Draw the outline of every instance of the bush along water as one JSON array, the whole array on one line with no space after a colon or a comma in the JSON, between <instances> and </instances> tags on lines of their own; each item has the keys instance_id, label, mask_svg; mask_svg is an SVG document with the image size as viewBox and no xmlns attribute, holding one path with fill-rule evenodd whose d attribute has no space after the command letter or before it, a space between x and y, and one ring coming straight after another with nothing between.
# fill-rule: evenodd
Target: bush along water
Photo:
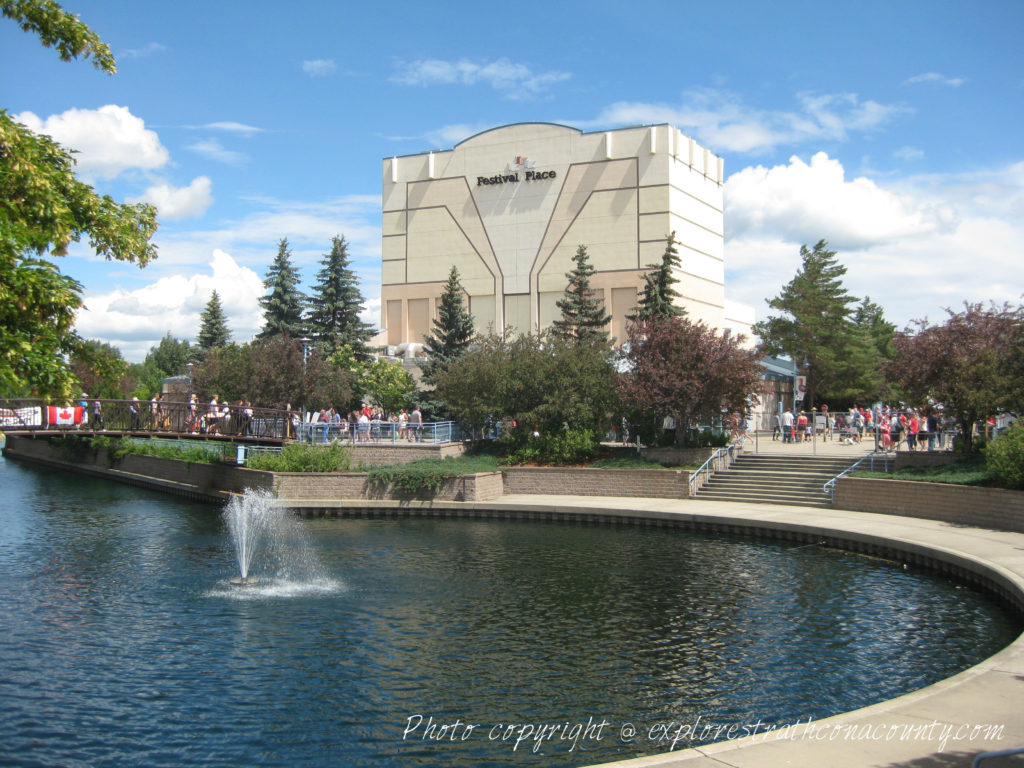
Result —
<instances>
[{"instance_id":1,"label":"bush along water","mask_svg":"<svg viewBox=\"0 0 1024 768\"><path fill-rule=\"evenodd\" d=\"M256 454L248 459L247 466L252 469L277 472L346 472L352 470L352 460L350 451L342 445L319 446L297 443L284 446L281 452Z\"/></svg>"},{"instance_id":2,"label":"bush along water","mask_svg":"<svg viewBox=\"0 0 1024 768\"><path fill-rule=\"evenodd\" d=\"M1003 431L992 441L987 444L984 451L986 469L996 483L1008 489L1019 490L1024 490L1024 425L1018 424Z\"/></svg>"},{"instance_id":3,"label":"bush along water","mask_svg":"<svg viewBox=\"0 0 1024 768\"><path fill-rule=\"evenodd\" d=\"M569 428L537 434L523 429L511 430L502 435L501 447L505 457L502 463L510 465L518 465L532 463L554 465L570 465L588 462L597 456L600 450L599 436L592 430L585 428Z\"/></svg>"}]
</instances>

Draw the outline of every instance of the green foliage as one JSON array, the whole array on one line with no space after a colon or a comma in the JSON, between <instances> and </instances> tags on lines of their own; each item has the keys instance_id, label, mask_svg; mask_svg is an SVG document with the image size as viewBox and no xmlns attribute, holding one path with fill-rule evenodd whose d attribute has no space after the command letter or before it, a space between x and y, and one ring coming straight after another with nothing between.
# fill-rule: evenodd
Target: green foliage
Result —
<instances>
[{"instance_id":1,"label":"green foliage","mask_svg":"<svg viewBox=\"0 0 1024 768\"><path fill-rule=\"evenodd\" d=\"M986 461L983 455L976 453L966 455L951 463L932 466L914 467L907 467L891 473L863 471L854 471L854 476L863 478L886 479L942 483L977 486L990 484L992 476L986 466Z\"/></svg>"},{"instance_id":2,"label":"green foliage","mask_svg":"<svg viewBox=\"0 0 1024 768\"><path fill-rule=\"evenodd\" d=\"M478 338L474 349L452 363L436 380L437 396L448 404L455 418L468 427L479 429L491 421L518 422L523 428L536 426L543 433L552 433L565 427L591 429L595 434L599 433L609 414L619 408L613 387L615 371L612 350L606 342L587 342L573 343L540 335L521 335L513 339L491 334Z\"/></svg>"},{"instance_id":3,"label":"green foliage","mask_svg":"<svg viewBox=\"0 0 1024 768\"><path fill-rule=\"evenodd\" d=\"M276 472L349 472L352 466L351 453L346 447L339 445L318 446L297 443L284 446L280 453L261 453L251 456L247 461L247 466L252 469Z\"/></svg>"},{"instance_id":4,"label":"green foliage","mask_svg":"<svg viewBox=\"0 0 1024 768\"><path fill-rule=\"evenodd\" d=\"M205 350L226 345L230 340L231 335L218 293L214 290L201 316L201 325L197 340L198 346Z\"/></svg>"},{"instance_id":5,"label":"green foliage","mask_svg":"<svg viewBox=\"0 0 1024 768\"><path fill-rule=\"evenodd\" d=\"M986 446L984 453L986 468L996 482L1006 488L1016 490L1024 490L1024 425L1018 424L1005 430Z\"/></svg>"},{"instance_id":6,"label":"green foliage","mask_svg":"<svg viewBox=\"0 0 1024 768\"><path fill-rule=\"evenodd\" d=\"M196 463L219 464L226 458L233 458L235 449L233 445L225 443L211 443L202 446L188 443L177 444L173 441L157 441L153 440L131 441L126 440L121 442L115 449L117 461L129 454L150 456Z\"/></svg>"},{"instance_id":7,"label":"green foliage","mask_svg":"<svg viewBox=\"0 0 1024 768\"><path fill-rule=\"evenodd\" d=\"M134 390L128 394L147 400L161 390L161 381L165 378L187 374L187 363L192 360L194 350L187 340L177 340L168 333L156 346L151 347L143 363L130 365L128 375L134 385Z\"/></svg>"},{"instance_id":8,"label":"green foliage","mask_svg":"<svg viewBox=\"0 0 1024 768\"><path fill-rule=\"evenodd\" d=\"M238 345L234 342L209 348L200 364L194 368L193 381L193 391L207 400L214 394L218 395L221 403L232 403L240 399L254 400L250 395L251 361L252 351L249 345Z\"/></svg>"},{"instance_id":9,"label":"green foliage","mask_svg":"<svg viewBox=\"0 0 1024 768\"><path fill-rule=\"evenodd\" d=\"M644 277L645 285L634 314L626 317L632 321L646 321L659 317L678 317L686 314L685 310L673 303L680 295L673 287L678 280L675 273L682 265L675 244L675 232L673 231L668 237L665 251L660 265L648 265L648 271Z\"/></svg>"},{"instance_id":10,"label":"green foliage","mask_svg":"<svg viewBox=\"0 0 1024 768\"><path fill-rule=\"evenodd\" d=\"M358 360L369 361L367 342L375 334L372 326L362 321L359 316L364 303L355 274L349 265L346 242L343 237L333 237L331 251L321 260L322 268L318 273L313 295L308 300L309 313L308 320L309 332L320 347L324 356L329 356L342 347L348 347Z\"/></svg>"},{"instance_id":11,"label":"green foliage","mask_svg":"<svg viewBox=\"0 0 1024 768\"><path fill-rule=\"evenodd\" d=\"M150 240L157 228L154 206L119 204L75 178L73 157L48 136L35 134L0 108L0 325L0 390L9 396L34 395L68 398L78 386L67 359L79 341L72 328L76 311L81 307L81 285L39 256L65 256L69 245L87 235L91 246L99 256L146 265L157 253ZM3 15L15 21L26 31L37 33L44 45L56 47L62 59L92 57L97 67L113 73L116 69L109 50L90 29L51 0L6 0L0 5Z\"/></svg>"},{"instance_id":12,"label":"green foliage","mask_svg":"<svg viewBox=\"0 0 1024 768\"><path fill-rule=\"evenodd\" d=\"M579 245L573 259L576 265L572 272L567 274L568 284L563 297L555 303L562 316L552 324L552 335L565 340L587 342L608 340L607 328L612 318L605 310L603 300L591 290L590 279L595 273L584 245Z\"/></svg>"},{"instance_id":13,"label":"green foliage","mask_svg":"<svg viewBox=\"0 0 1024 768\"><path fill-rule=\"evenodd\" d=\"M794 278L785 286L780 294L768 301L770 307L782 313L755 324L753 331L761 340L763 353L770 355L785 355L798 363L807 379L807 392L803 407L809 408L826 396L849 398L852 390L871 386L871 380L860 381L876 368L877 358L871 354L872 344L865 335L857 332L851 320L851 304L857 300L845 291L842 280L847 270L836 260L836 252L828 249L826 240L821 240L811 249L801 245L800 253L802 264ZM851 389L850 382L861 382Z\"/></svg>"},{"instance_id":14,"label":"green foliage","mask_svg":"<svg viewBox=\"0 0 1024 768\"><path fill-rule=\"evenodd\" d=\"M118 399L126 397L128 363L122 358L120 350L107 343L96 340L86 340L78 344L71 357L72 372L81 384L83 390L95 398L108 399Z\"/></svg>"},{"instance_id":15,"label":"green foliage","mask_svg":"<svg viewBox=\"0 0 1024 768\"><path fill-rule=\"evenodd\" d=\"M661 463L644 457L632 451L615 456L598 459L591 463L591 468L600 469L667 469L666 465ZM678 467L670 467L674 470Z\"/></svg>"},{"instance_id":16,"label":"green foliage","mask_svg":"<svg viewBox=\"0 0 1024 768\"><path fill-rule=\"evenodd\" d=\"M727 431L718 430L708 427L701 429L688 430L684 439L684 445L687 447L702 448L711 447L719 448L727 446L730 441L730 435Z\"/></svg>"},{"instance_id":17,"label":"green foliage","mask_svg":"<svg viewBox=\"0 0 1024 768\"><path fill-rule=\"evenodd\" d=\"M75 16L66 12L53 0L3 0L0 4L0 10L4 16L16 21L23 31L36 33L45 47L56 47L61 60L68 61L80 57L93 59L93 66L110 74L116 73L116 64L108 46L100 40L97 34Z\"/></svg>"},{"instance_id":18,"label":"green foliage","mask_svg":"<svg viewBox=\"0 0 1024 768\"><path fill-rule=\"evenodd\" d=\"M409 405L410 397L416 387L412 376L406 371L401 363L384 360L377 360L366 368L359 383L363 393L368 401L380 407L388 414L394 413Z\"/></svg>"},{"instance_id":19,"label":"green foliage","mask_svg":"<svg viewBox=\"0 0 1024 768\"><path fill-rule=\"evenodd\" d=\"M367 483L382 490L390 486L409 494L414 494L426 491L434 493L438 492L446 480L462 475L496 471L496 464L493 457L482 455L475 456L449 457L442 459L427 459L401 464L372 467L367 469Z\"/></svg>"},{"instance_id":20,"label":"green foliage","mask_svg":"<svg viewBox=\"0 0 1024 768\"><path fill-rule=\"evenodd\" d=\"M543 432L536 436L528 429L520 428L505 431L501 439L501 443L507 454L502 463L510 465L518 465L532 463L554 465L574 465L590 462L599 452L601 447L598 435L590 429L567 429L550 432Z\"/></svg>"},{"instance_id":21,"label":"green foliage","mask_svg":"<svg viewBox=\"0 0 1024 768\"><path fill-rule=\"evenodd\" d=\"M268 294L260 298L260 304L264 311L264 327L256 338L262 340L281 335L300 338L304 332L302 313L305 297L298 289L299 279L298 271L293 267L287 239L279 241L279 250L264 279L264 287L270 290Z\"/></svg>"},{"instance_id":22,"label":"green foliage","mask_svg":"<svg viewBox=\"0 0 1024 768\"><path fill-rule=\"evenodd\" d=\"M452 265L442 296L432 332L425 337L423 345L428 358L422 366L424 384L434 385L436 375L447 369L448 365L465 354L474 335L474 326L472 317L464 304L465 292L461 285L457 268Z\"/></svg>"}]
</instances>

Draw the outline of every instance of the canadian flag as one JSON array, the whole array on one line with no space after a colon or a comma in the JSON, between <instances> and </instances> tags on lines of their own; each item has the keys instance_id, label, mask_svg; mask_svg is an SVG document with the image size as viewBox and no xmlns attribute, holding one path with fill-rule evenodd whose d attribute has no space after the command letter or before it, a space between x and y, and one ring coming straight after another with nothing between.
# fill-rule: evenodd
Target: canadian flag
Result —
<instances>
[{"instance_id":1,"label":"canadian flag","mask_svg":"<svg viewBox=\"0 0 1024 768\"><path fill-rule=\"evenodd\" d=\"M79 424L83 423L84 409L80 406L70 406L66 407L48 406L48 423L52 425L64 425Z\"/></svg>"}]
</instances>

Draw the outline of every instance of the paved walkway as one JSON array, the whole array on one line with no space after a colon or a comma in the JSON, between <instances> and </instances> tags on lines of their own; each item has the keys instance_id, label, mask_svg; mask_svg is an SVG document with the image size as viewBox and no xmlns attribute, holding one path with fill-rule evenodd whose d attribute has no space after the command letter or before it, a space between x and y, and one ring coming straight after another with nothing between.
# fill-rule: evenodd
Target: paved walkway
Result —
<instances>
[{"instance_id":1,"label":"paved walkway","mask_svg":"<svg viewBox=\"0 0 1024 768\"><path fill-rule=\"evenodd\" d=\"M799 726L768 736L762 734L674 752L612 763L617 768L777 768L782 765L839 768L947 768L969 766L977 753L1024 746L1024 635L1003 651L956 676L915 692L859 710ZM651 516L752 524L883 543L897 542L904 549L937 553L941 558L991 573L1024 600L1024 535L958 526L928 520L826 509L687 500L517 495L495 501L461 506L549 511L567 514L584 510L609 515L642 513Z\"/></svg>"}]
</instances>

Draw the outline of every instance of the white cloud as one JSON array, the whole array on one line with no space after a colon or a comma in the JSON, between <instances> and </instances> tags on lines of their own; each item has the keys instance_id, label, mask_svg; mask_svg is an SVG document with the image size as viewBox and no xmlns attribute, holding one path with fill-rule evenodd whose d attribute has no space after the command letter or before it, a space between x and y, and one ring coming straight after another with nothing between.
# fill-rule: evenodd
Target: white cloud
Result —
<instances>
[{"instance_id":1,"label":"white cloud","mask_svg":"<svg viewBox=\"0 0 1024 768\"><path fill-rule=\"evenodd\" d=\"M157 206L159 213L159 218L163 220L177 220L201 217L213 202L211 192L212 182L207 176L199 176L186 187L175 187L167 183L161 183L149 187L139 196L127 199L131 203L147 202Z\"/></svg>"},{"instance_id":2,"label":"white cloud","mask_svg":"<svg viewBox=\"0 0 1024 768\"><path fill-rule=\"evenodd\" d=\"M773 167L750 166L728 178L726 185L726 218L730 233L735 236L770 232L803 242L815 242L823 236L839 248L861 247L911 236L918 236L952 226L953 212L949 207L939 207L903 197L881 188L869 179L862 177L847 181L841 164L820 151L812 157L809 165L794 155L787 164Z\"/></svg>"},{"instance_id":3,"label":"white cloud","mask_svg":"<svg viewBox=\"0 0 1024 768\"><path fill-rule=\"evenodd\" d=\"M777 295L800 267L799 248L825 238L848 271L843 284L854 297L869 296L883 307L887 318L901 327L915 318L942 319L944 307L960 308L963 301L1020 302L1024 287L1020 274L1019 244L1024 237L1024 162L993 172L956 176L926 176L882 184L866 178L846 179L841 164L819 152L808 164L795 157L786 166L746 168L729 178L726 185L726 281L728 298L755 305L759 319L771 314L764 301Z\"/></svg>"},{"instance_id":4,"label":"white cloud","mask_svg":"<svg viewBox=\"0 0 1024 768\"><path fill-rule=\"evenodd\" d=\"M308 75L312 77L317 77L326 76L334 73L337 68L336 64L333 60L327 59L318 59L314 60L307 60L303 61L302 66L303 71Z\"/></svg>"},{"instance_id":5,"label":"white cloud","mask_svg":"<svg viewBox=\"0 0 1024 768\"><path fill-rule=\"evenodd\" d=\"M939 73L933 72L928 72L911 77L904 81L904 85L925 83L951 87L958 87L967 82L966 78L959 78L947 77Z\"/></svg>"},{"instance_id":6,"label":"white cloud","mask_svg":"<svg viewBox=\"0 0 1024 768\"><path fill-rule=\"evenodd\" d=\"M480 123L475 125L459 124L448 125L428 133L426 137L429 142L439 148L450 148L462 141L493 126L489 124Z\"/></svg>"},{"instance_id":7,"label":"white cloud","mask_svg":"<svg viewBox=\"0 0 1024 768\"><path fill-rule=\"evenodd\" d=\"M131 114L128 108L114 105L106 105L97 110L71 109L43 120L31 112L20 113L14 118L34 131L47 134L64 147L76 151L77 171L87 179L112 179L129 170L155 170L169 163L169 153L161 143L157 133L146 128L143 120Z\"/></svg>"},{"instance_id":8,"label":"white cloud","mask_svg":"<svg viewBox=\"0 0 1024 768\"><path fill-rule=\"evenodd\" d=\"M167 51L167 46L156 42L151 42L141 48L133 49L127 49L118 53L116 58L123 59L144 58Z\"/></svg>"},{"instance_id":9,"label":"white cloud","mask_svg":"<svg viewBox=\"0 0 1024 768\"><path fill-rule=\"evenodd\" d=\"M150 348L169 332L176 338L195 340L201 323L200 316L213 290L217 290L234 340L240 343L250 340L262 326L262 312L258 302L264 291L262 280L254 271L239 265L231 255L221 250L214 250L208 262L209 272L167 276L141 288L129 291L120 289L106 293L85 294L85 307L77 317L76 328L84 338L100 338L118 347L129 361L141 363Z\"/></svg>"},{"instance_id":10,"label":"white cloud","mask_svg":"<svg viewBox=\"0 0 1024 768\"><path fill-rule=\"evenodd\" d=\"M237 166L245 164L249 160L249 156L244 153L227 149L216 139L207 139L188 146L188 149L210 159L229 165Z\"/></svg>"},{"instance_id":11,"label":"white cloud","mask_svg":"<svg viewBox=\"0 0 1024 768\"><path fill-rule=\"evenodd\" d=\"M432 59L403 63L400 70L390 80L401 85L425 86L441 84L473 85L479 83L484 83L505 94L507 98L520 99L532 97L544 92L557 83L563 82L573 77L570 73L555 71L535 73L526 65L513 62L506 58L501 58L494 61L478 63L462 59L458 61L448 61Z\"/></svg>"},{"instance_id":12,"label":"white cloud","mask_svg":"<svg viewBox=\"0 0 1024 768\"><path fill-rule=\"evenodd\" d=\"M240 135L247 137L259 133L265 132L263 129L245 124L232 121L223 121L210 123L203 126L202 129L223 131Z\"/></svg>"},{"instance_id":13,"label":"white cloud","mask_svg":"<svg viewBox=\"0 0 1024 768\"><path fill-rule=\"evenodd\" d=\"M903 160L910 161L919 160L925 158L925 152L919 148L907 145L899 148L892 152L893 157Z\"/></svg>"},{"instance_id":14,"label":"white cloud","mask_svg":"<svg viewBox=\"0 0 1024 768\"><path fill-rule=\"evenodd\" d=\"M634 102L618 102L607 107L594 119L560 121L583 128L593 128L650 123L671 123L690 133L717 152L765 153L777 147L824 140L846 141L851 131L865 132L874 131L910 110L902 105L886 105L870 100L862 100L855 94L797 94L798 110L762 110L747 106L737 94L717 89L703 88L684 92L681 104Z\"/></svg>"}]
</instances>

